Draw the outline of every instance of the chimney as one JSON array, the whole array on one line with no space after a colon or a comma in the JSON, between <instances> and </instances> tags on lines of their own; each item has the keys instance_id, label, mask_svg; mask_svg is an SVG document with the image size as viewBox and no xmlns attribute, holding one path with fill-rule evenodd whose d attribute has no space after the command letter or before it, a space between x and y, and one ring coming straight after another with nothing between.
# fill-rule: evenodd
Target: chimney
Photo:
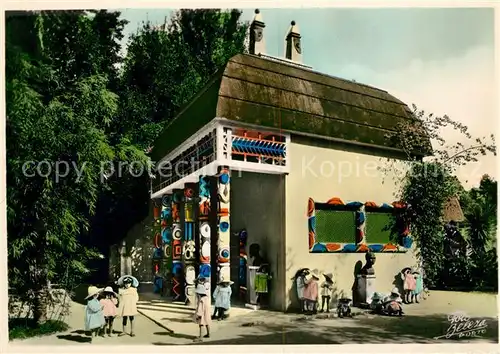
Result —
<instances>
[{"instance_id":1,"label":"chimney","mask_svg":"<svg viewBox=\"0 0 500 354\"><path fill-rule=\"evenodd\" d=\"M250 36L249 49L249 53L254 55L265 54L265 43L263 31L265 27L265 25L262 19L262 16L257 8L252 22L250 26Z\"/></svg>"},{"instance_id":2,"label":"chimney","mask_svg":"<svg viewBox=\"0 0 500 354\"><path fill-rule=\"evenodd\" d=\"M291 21L291 25L286 37L286 59L292 60L292 61L301 63L302 61L301 36L299 30L298 25L296 25L295 21Z\"/></svg>"}]
</instances>

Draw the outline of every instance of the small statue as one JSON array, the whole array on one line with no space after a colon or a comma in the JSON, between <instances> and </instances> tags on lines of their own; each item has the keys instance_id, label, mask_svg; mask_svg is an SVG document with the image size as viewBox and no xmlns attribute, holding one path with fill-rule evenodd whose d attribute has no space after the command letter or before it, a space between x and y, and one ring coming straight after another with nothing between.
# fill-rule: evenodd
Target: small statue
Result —
<instances>
[{"instance_id":1,"label":"small statue","mask_svg":"<svg viewBox=\"0 0 500 354\"><path fill-rule=\"evenodd\" d=\"M375 254L368 252L365 256L366 263L362 268L360 272L361 275L374 275L375 273L373 266L376 260Z\"/></svg>"},{"instance_id":2,"label":"small statue","mask_svg":"<svg viewBox=\"0 0 500 354\"><path fill-rule=\"evenodd\" d=\"M342 298L338 300L337 309L337 314L339 318L348 317L352 317L351 308L351 304L352 300L348 298Z\"/></svg>"}]
</instances>

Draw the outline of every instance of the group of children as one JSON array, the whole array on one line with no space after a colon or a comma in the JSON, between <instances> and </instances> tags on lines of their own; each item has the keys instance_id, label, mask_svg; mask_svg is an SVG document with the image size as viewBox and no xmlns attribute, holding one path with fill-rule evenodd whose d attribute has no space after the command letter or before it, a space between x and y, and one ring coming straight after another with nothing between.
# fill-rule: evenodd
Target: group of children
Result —
<instances>
[{"instance_id":1,"label":"group of children","mask_svg":"<svg viewBox=\"0 0 500 354\"><path fill-rule=\"evenodd\" d=\"M118 316L122 316L123 329L119 336L126 335L126 327L128 322L130 322L130 336L135 337L133 323L135 314L137 316L137 303L139 299L137 290L138 280L131 276L125 276L116 281L120 287L118 295L110 286L100 289L92 285L88 289L87 303L85 311L85 330L91 333L92 337L100 336L104 337L106 333L110 338L113 333L113 325L114 319Z\"/></svg>"},{"instance_id":2,"label":"group of children","mask_svg":"<svg viewBox=\"0 0 500 354\"><path fill-rule=\"evenodd\" d=\"M417 268L412 269L409 267L405 267L401 272L401 277L403 281L403 286L404 292L402 301L407 304L415 302L419 303L420 298L425 295L424 287L423 282L423 278Z\"/></svg>"},{"instance_id":3,"label":"group of children","mask_svg":"<svg viewBox=\"0 0 500 354\"><path fill-rule=\"evenodd\" d=\"M419 303L420 298L425 298L426 291L423 282L423 278L418 269L407 267L401 271L401 279L403 283L403 296L402 298L397 287L393 288L390 294L386 296L376 293L372 296L371 308L377 313L389 315L403 315L403 304L410 304L414 302Z\"/></svg>"},{"instance_id":4,"label":"group of children","mask_svg":"<svg viewBox=\"0 0 500 354\"><path fill-rule=\"evenodd\" d=\"M104 335L112 336L114 319L118 316L122 317L123 329L119 336L126 335L126 325L130 322L130 336L134 337L134 317L137 313L138 291L137 293L138 280L131 276L123 276L116 282L120 287L118 295L109 286L101 290L92 285L88 289L87 304L85 312L85 330L91 332L93 336ZM205 279L199 277L196 281L196 306L194 319L199 327L199 336L196 340L202 340L202 328L206 327L206 334L204 338L210 338L210 327L212 319L223 320L227 318L226 312L230 309L232 291L231 286L234 282L221 280L214 291L214 312L211 316L210 300L205 285ZM311 272L307 269L301 269L296 275L297 294L301 304L301 311L307 314L317 313L319 305L319 296L321 296L321 307L320 312L324 311L326 305L326 312L330 312L330 305L333 289L333 280L331 274L323 274L325 280L319 285L320 278L316 271ZM373 295L371 306L374 311L389 314L403 314L402 307L403 302L408 303L414 299L418 302L418 298L423 289L422 277L418 271L406 268L401 272L404 285L404 300L401 299L398 289L394 288L389 295L384 297L377 293Z\"/></svg>"},{"instance_id":5,"label":"group of children","mask_svg":"<svg viewBox=\"0 0 500 354\"><path fill-rule=\"evenodd\" d=\"M204 326L206 329L206 334L203 338L210 338L210 327L212 319L223 320L227 318L227 312L230 308L232 291L231 286L234 282L227 280L220 280L213 293L214 301L214 312L211 316L210 302L205 285L205 278L198 278L195 283L196 285L195 291L196 295L195 321L199 327L199 337L194 340L197 341L202 341L202 331Z\"/></svg>"},{"instance_id":6,"label":"group of children","mask_svg":"<svg viewBox=\"0 0 500 354\"><path fill-rule=\"evenodd\" d=\"M318 283L320 279L318 273L315 271L311 272L307 269L301 269L296 275L296 281L297 293L300 303L302 312L308 314L313 314L317 313L319 305L319 297L321 294L321 307L320 312L324 311L326 304L326 312L330 312L330 302L333 290L333 280L331 274L323 274L325 280L319 285ZM318 291L320 287L321 292Z\"/></svg>"}]
</instances>

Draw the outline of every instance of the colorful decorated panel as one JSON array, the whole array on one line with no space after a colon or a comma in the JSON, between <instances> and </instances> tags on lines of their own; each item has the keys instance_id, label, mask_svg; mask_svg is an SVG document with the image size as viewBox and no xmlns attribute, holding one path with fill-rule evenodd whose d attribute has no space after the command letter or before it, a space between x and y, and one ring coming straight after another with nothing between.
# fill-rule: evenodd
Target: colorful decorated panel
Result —
<instances>
[{"instance_id":1,"label":"colorful decorated panel","mask_svg":"<svg viewBox=\"0 0 500 354\"><path fill-rule=\"evenodd\" d=\"M183 264L182 260L183 240L183 225L181 219L184 213L184 211L180 209L183 208L183 202L184 190L174 190L172 197L172 222L173 220L172 229L172 257L173 263L172 267L173 283L173 301L185 301L184 296L185 292Z\"/></svg>"},{"instance_id":2,"label":"colorful decorated panel","mask_svg":"<svg viewBox=\"0 0 500 354\"><path fill-rule=\"evenodd\" d=\"M247 287L247 255L246 251L247 239L247 230L243 230L238 233L240 249L239 275L238 280L240 296L242 299L246 301Z\"/></svg>"},{"instance_id":3,"label":"colorful decorated panel","mask_svg":"<svg viewBox=\"0 0 500 354\"><path fill-rule=\"evenodd\" d=\"M205 279L205 287L210 291L211 269L211 242L212 226L210 225L209 218L212 206L211 193L211 179L207 176L200 176L199 183L199 209L198 224L199 230L198 235L199 253L199 277Z\"/></svg>"},{"instance_id":4,"label":"colorful decorated panel","mask_svg":"<svg viewBox=\"0 0 500 354\"><path fill-rule=\"evenodd\" d=\"M230 202L230 173L229 169L225 167L221 167L219 172L218 181L218 188L217 192L218 198L218 251L217 249L218 280L230 280Z\"/></svg>"},{"instance_id":5,"label":"colorful decorated panel","mask_svg":"<svg viewBox=\"0 0 500 354\"><path fill-rule=\"evenodd\" d=\"M153 200L153 215L152 236L152 240L153 248L152 253L153 259L162 258L162 252L161 245L162 247L161 232L161 200Z\"/></svg>"},{"instance_id":6,"label":"colorful decorated panel","mask_svg":"<svg viewBox=\"0 0 500 354\"><path fill-rule=\"evenodd\" d=\"M234 129L232 133L231 155L233 160L239 160L247 162L264 163L276 165L284 165L286 156L286 138L281 135L238 129Z\"/></svg>"},{"instance_id":7,"label":"colorful decorated panel","mask_svg":"<svg viewBox=\"0 0 500 354\"><path fill-rule=\"evenodd\" d=\"M407 206L403 202L386 203L379 205L373 202L354 202L344 203L339 197L333 197L325 203L317 203L310 197L308 201L308 234L309 252L314 253L333 253L342 252L346 253L363 252L405 252L411 247L412 243L409 224L402 219Z\"/></svg>"},{"instance_id":8,"label":"colorful decorated panel","mask_svg":"<svg viewBox=\"0 0 500 354\"><path fill-rule=\"evenodd\" d=\"M196 249L195 241L197 224L195 221L196 219L196 211L198 208L198 203L196 199L198 186L195 184L186 184L184 190L184 242L182 251L182 255L184 271L185 288L184 290L186 299L188 303L194 303L195 299L194 295L196 274L195 268L197 264L197 260L195 259Z\"/></svg>"}]
</instances>

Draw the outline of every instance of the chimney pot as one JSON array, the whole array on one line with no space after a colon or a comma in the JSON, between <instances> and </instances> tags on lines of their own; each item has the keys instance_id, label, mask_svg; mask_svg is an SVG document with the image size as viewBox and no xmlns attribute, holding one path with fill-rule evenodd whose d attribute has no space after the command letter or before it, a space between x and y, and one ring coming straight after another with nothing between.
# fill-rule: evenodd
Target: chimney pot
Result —
<instances>
[{"instance_id":1,"label":"chimney pot","mask_svg":"<svg viewBox=\"0 0 500 354\"><path fill-rule=\"evenodd\" d=\"M301 63L302 61L302 56L301 37L299 29L296 23L296 21L292 20L290 28L285 38L285 57L290 60Z\"/></svg>"},{"instance_id":2,"label":"chimney pot","mask_svg":"<svg viewBox=\"0 0 500 354\"><path fill-rule=\"evenodd\" d=\"M265 43L264 32L265 24L259 9L255 9L255 14L249 29L249 53L256 55L261 54L265 54Z\"/></svg>"}]
</instances>

